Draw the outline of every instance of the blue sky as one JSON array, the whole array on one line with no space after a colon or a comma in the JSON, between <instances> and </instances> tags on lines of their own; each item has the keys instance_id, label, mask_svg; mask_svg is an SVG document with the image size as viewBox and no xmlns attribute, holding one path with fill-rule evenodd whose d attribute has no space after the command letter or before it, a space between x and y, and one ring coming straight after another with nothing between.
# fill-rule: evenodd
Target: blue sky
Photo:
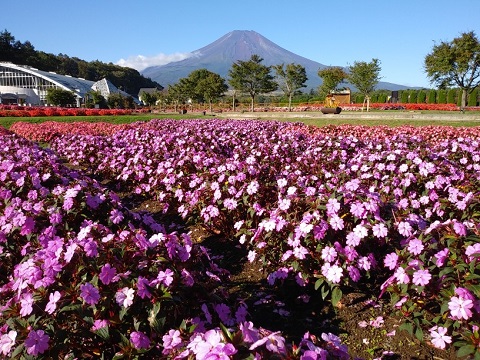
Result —
<instances>
[{"instance_id":1,"label":"blue sky","mask_svg":"<svg viewBox=\"0 0 480 360\"><path fill-rule=\"evenodd\" d=\"M161 64L186 57L190 53L214 41L232 30L254 30L285 49L328 66L350 66L356 61L370 61L375 57L381 61L381 80L409 86L431 86L423 70L423 62L426 55L431 52L435 42L450 41L464 32L473 31L480 37L480 0L405 0L401 1L359 0L328 1L316 0L244 0L240 1L156 0L85 0L80 2L64 0L23 0L19 2L3 0L0 9L0 31L7 30L20 42L30 41L36 50L57 54L61 53L88 61L96 60L129 66L139 70L148 65Z\"/></svg>"}]
</instances>

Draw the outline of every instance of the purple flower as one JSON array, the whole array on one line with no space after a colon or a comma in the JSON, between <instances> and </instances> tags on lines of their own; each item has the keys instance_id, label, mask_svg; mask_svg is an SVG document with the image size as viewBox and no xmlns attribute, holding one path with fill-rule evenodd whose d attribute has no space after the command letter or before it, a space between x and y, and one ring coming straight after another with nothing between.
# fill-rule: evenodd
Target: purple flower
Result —
<instances>
[{"instance_id":1,"label":"purple flower","mask_svg":"<svg viewBox=\"0 0 480 360\"><path fill-rule=\"evenodd\" d=\"M285 345L285 340L281 335L280 337L280 332L273 332L261 339L252 344L249 349L253 350L260 346L265 345L266 349L273 353L284 354L286 350Z\"/></svg>"},{"instance_id":2,"label":"purple flower","mask_svg":"<svg viewBox=\"0 0 480 360\"><path fill-rule=\"evenodd\" d=\"M98 302L100 298L100 294L98 289L90 283L87 283L80 286L81 293L80 295L86 303L90 305L94 305Z\"/></svg>"},{"instance_id":3,"label":"purple flower","mask_svg":"<svg viewBox=\"0 0 480 360\"><path fill-rule=\"evenodd\" d=\"M226 305L222 303L220 304L215 304L214 308L218 315L221 321L228 326L232 326L234 323L230 313L230 308Z\"/></svg>"},{"instance_id":4,"label":"purple flower","mask_svg":"<svg viewBox=\"0 0 480 360\"><path fill-rule=\"evenodd\" d=\"M428 331L430 331L430 335L432 339L431 341L433 345L437 348L441 349L445 349L447 343L451 343L452 339L451 336L446 335L448 330L447 328L434 326Z\"/></svg>"},{"instance_id":5,"label":"purple flower","mask_svg":"<svg viewBox=\"0 0 480 360\"><path fill-rule=\"evenodd\" d=\"M103 284L107 285L111 283L117 281L115 280L116 274L116 269L111 267L110 263L106 263L102 268L99 275L99 279L101 280Z\"/></svg>"},{"instance_id":6,"label":"purple flower","mask_svg":"<svg viewBox=\"0 0 480 360\"><path fill-rule=\"evenodd\" d=\"M101 329L104 328L108 327L110 323L108 320L100 319L98 319L94 321L94 324L91 329L93 330L91 331L96 331Z\"/></svg>"},{"instance_id":7,"label":"purple flower","mask_svg":"<svg viewBox=\"0 0 480 360\"><path fill-rule=\"evenodd\" d=\"M34 331L36 330L31 330L28 335L25 341L25 347L29 355L36 355L44 353L48 348L48 344L50 337L42 330Z\"/></svg>"},{"instance_id":8,"label":"purple flower","mask_svg":"<svg viewBox=\"0 0 480 360\"><path fill-rule=\"evenodd\" d=\"M428 284L432 276L431 275L428 270L418 270L413 273L412 282L416 285L420 286L424 286Z\"/></svg>"},{"instance_id":9,"label":"purple flower","mask_svg":"<svg viewBox=\"0 0 480 360\"><path fill-rule=\"evenodd\" d=\"M446 259L448 258L449 250L450 249L446 248L436 253L434 256L436 258L435 262L438 267L442 267L445 263Z\"/></svg>"},{"instance_id":10,"label":"purple flower","mask_svg":"<svg viewBox=\"0 0 480 360\"><path fill-rule=\"evenodd\" d=\"M110 220L111 220L113 224L118 224L124 219L124 215L123 214L120 210L116 209L113 209L110 213Z\"/></svg>"},{"instance_id":11,"label":"purple flower","mask_svg":"<svg viewBox=\"0 0 480 360\"><path fill-rule=\"evenodd\" d=\"M130 334L130 340L135 348L136 349L148 349L150 346L150 339L142 332L135 331Z\"/></svg>"},{"instance_id":12,"label":"purple flower","mask_svg":"<svg viewBox=\"0 0 480 360\"><path fill-rule=\"evenodd\" d=\"M465 299L460 297L453 296L450 300L448 304L450 312L453 318L459 320L463 320L461 319L467 320L473 315L471 310L474 306L473 301L469 299Z\"/></svg>"},{"instance_id":13,"label":"purple flower","mask_svg":"<svg viewBox=\"0 0 480 360\"><path fill-rule=\"evenodd\" d=\"M171 285L173 283L174 277L173 278L174 273L172 270L168 269L164 270L166 271L159 271L157 278L158 282L162 283L163 284L167 287Z\"/></svg>"}]
</instances>

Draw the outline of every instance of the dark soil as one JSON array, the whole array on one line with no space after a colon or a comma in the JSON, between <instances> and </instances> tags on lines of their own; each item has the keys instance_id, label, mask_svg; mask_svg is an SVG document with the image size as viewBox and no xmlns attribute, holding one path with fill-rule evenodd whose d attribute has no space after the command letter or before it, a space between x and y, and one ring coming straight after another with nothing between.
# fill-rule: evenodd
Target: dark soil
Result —
<instances>
[{"instance_id":1,"label":"dark soil","mask_svg":"<svg viewBox=\"0 0 480 360\"><path fill-rule=\"evenodd\" d=\"M250 319L257 327L261 327L274 331L281 331L287 340L298 344L306 331L317 336L329 332L341 337L344 344L348 346L352 358L369 359L406 359L429 360L450 360L457 359L453 347L445 351L434 348L431 344L423 343L408 333L397 328L404 319L392 315L387 304L377 300L374 292L367 289L343 289L344 296L338 306L334 307L327 301L323 301L318 291L298 287L294 282L288 282L272 287L266 281L267 274L263 272L259 264L247 261L246 252L239 245L224 239L219 235L211 236L200 227L195 226L190 228L192 239L209 250L219 265L230 272L229 281L223 283L224 291L230 298L225 301L236 301L241 300L248 305ZM165 221L155 201L151 199L143 199L124 192L121 197L134 211L148 211L160 222ZM381 315L385 323L380 327L367 326L362 328L359 323L364 322L368 323ZM306 293L310 298L306 303L301 296Z\"/></svg>"}]
</instances>

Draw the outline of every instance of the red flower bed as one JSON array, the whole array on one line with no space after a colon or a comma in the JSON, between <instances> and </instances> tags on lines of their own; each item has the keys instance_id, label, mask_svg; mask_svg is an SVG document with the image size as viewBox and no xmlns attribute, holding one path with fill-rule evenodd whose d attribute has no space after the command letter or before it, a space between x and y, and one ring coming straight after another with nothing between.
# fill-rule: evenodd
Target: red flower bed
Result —
<instances>
[{"instance_id":1,"label":"red flower bed","mask_svg":"<svg viewBox=\"0 0 480 360\"><path fill-rule=\"evenodd\" d=\"M132 114L132 110L128 109L96 109L74 108L50 107L34 107L11 105L0 105L0 117L22 117L65 116L107 116L111 115L115 116Z\"/></svg>"}]
</instances>

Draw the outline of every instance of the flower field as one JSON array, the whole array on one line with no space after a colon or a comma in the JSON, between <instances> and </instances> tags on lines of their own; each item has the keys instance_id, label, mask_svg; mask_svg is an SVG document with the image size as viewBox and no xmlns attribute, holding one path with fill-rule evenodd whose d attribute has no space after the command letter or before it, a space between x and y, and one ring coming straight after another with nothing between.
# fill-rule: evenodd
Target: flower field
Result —
<instances>
[{"instance_id":1,"label":"flower field","mask_svg":"<svg viewBox=\"0 0 480 360\"><path fill-rule=\"evenodd\" d=\"M338 334L306 327L298 339L287 338L281 331L256 324L249 316L263 303L255 297L238 297L226 288L231 274L220 254L212 252L191 230L197 229L244 255L241 263L261 268L266 288L288 288L300 303L319 303L341 308L351 289L367 288L374 298L403 320L395 331L404 331L438 349L455 348L458 357L480 357L480 128L332 126L317 128L298 123L233 120L155 120L125 125L47 122L42 124L17 123L0 136L0 358L28 356L69 359L79 358L312 359L349 359L351 355ZM277 302L275 311L288 321L288 308ZM357 325L380 327L384 321L381 317ZM131 206L135 201L152 203L152 211ZM37 142L48 143L48 148L40 147Z\"/></svg>"}]
</instances>

